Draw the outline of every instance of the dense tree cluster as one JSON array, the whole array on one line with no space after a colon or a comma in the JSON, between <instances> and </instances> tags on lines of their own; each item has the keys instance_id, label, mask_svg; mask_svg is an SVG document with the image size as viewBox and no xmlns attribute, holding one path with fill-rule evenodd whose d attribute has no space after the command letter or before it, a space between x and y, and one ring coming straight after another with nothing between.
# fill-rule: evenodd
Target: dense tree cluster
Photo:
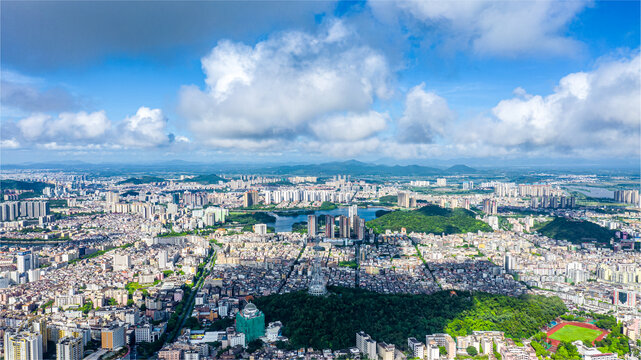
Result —
<instances>
[{"instance_id":1,"label":"dense tree cluster","mask_svg":"<svg viewBox=\"0 0 641 360\"><path fill-rule=\"evenodd\" d=\"M481 293L441 291L431 295L381 294L359 289L329 287L330 295L326 297L313 297L302 291L257 298L255 304L265 313L267 321L281 320L284 325L284 335L289 337L294 347L306 347L339 349L354 346L354 334L362 329L379 341L385 341L405 348L408 337L422 338L427 334L446 331L453 335L465 335L474 330L495 330L504 331L508 337L528 337L534 335L542 326L567 311L560 299L534 296L511 297Z\"/></svg>"},{"instance_id":2,"label":"dense tree cluster","mask_svg":"<svg viewBox=\"0 0 641 360\"><path fill-rule=\"evenodd\" d=\"M386 230L399 231L403 228L410 232L434 233L439 234L443 233L448 234L462 233L482 231L487 232L492 231L491 227L486 223L475 218L475 214L471 211L460 208L452 209L447 209L432 205L428 205L421 208L410 211L405 211L399 210L388 213L368 222L367 225L378 233L382 233Z\"/></svg>"},{"instance_id":3,"label":"dense tree cluster","mask_svg":"<svg viewBox=\"0 0 641 360\"><path fill-rule=\"evenodd\" d=\"M267 213L263 212L256 212L254 213L231 213L226 217L227 222L236 223L240 225L253 225L263 223L272 223L276 221L275 217Z\"/></svg>"},{"instance_id":4,"label":"dense tree cluster","mask_svg":"<svg viewBox=\"0 0 641 360\"><path fill-rule=\"evenodd\" d=\"M610 240L615 236L615 231L603 227L591 222L558 217L538 230L541 234L553 239L562 240L577 244L585 242L595 242L603 247L610 247Z\"/></svg>"},{"instance_id":5,"label":"dense tree cluster","mask_svg":"<svg viewBox=\"0 0 641 360\"><path fill-rule=\"evenodd\" d=\"M603 340L595 342L595 346L601 351L605 353L617 353L621 357L630 352L629 341L628 337L622 334L621 325L615 325L609 334Z\"/></svg>"}]
</instances>

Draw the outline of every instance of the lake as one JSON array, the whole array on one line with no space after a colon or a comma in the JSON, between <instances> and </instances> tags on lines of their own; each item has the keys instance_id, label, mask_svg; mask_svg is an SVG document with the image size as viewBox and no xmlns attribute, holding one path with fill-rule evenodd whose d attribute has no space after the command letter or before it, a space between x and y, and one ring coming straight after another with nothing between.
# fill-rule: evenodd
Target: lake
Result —
<instances>
[{"instance_id":1,"label":"lake","mask_svg":"<svg viewBox=\"0 0 641 360\"><path fill-rule=\"evenodd\" d=\"M290 232L292 229L292 225L297 222L307 222L308 215L288 216L279 216L273 213L269 214L276 217L276 221L272 223L267 223L268 226L273 226L276 232ZM375 211L384 210L390 210L383 207L370 207L368 208L358 208L358 216L368 221L376 218ZM344 207L340 207L332 210L320 210L314 211L314 215L318 216L323 215L331 215L335 217L342 215L348 216L348 208Z\"/></svg>"},{"instance_id":2,"label":"lake","mask_svg":"<svg viewBox=\"0 0 641 360\"><path fill-rule=\"evenodd\" d=\"M570 190L579 192L589 197L598 198L604 198L613 199L614 195L614 191L609 190L604 188L594 187L566 186Z\"/></svg>"}]
</instances>

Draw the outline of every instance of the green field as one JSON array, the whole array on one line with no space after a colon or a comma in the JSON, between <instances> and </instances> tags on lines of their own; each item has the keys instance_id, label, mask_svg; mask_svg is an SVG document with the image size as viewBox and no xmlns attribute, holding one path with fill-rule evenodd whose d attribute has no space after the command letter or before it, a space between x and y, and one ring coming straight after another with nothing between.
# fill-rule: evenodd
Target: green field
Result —
<instances>
[{"instance_id":1,"label":"green field","mask_svg":"<svg viewBox=\"0 0 641 360\"><path fill-rule=\"evenodd\" d=\"M591 329L581 327L572 325L567 325L550 335L549 338L555 340L571 342L573 341L580 340L584 341L589 340L591 344L602 332L602 331Z\"/></svg>"}]
</instances>

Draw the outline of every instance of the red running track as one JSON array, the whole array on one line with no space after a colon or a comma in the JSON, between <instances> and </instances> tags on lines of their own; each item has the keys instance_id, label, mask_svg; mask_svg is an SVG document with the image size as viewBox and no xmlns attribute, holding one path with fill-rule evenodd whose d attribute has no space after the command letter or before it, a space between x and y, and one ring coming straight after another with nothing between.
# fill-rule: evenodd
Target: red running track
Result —
<instances>
[{"instance_id":1,"label":"red running track","mask_svg":"<svg viewBox=\"0 0 641 360\"><path fill-rule=\"evenodd\" d=\"M597 330L601 331L601 334L594 341L599 341L603 339L609 332L598 327L593 324L588 323L576 322L571 321L569 322L563 322L556 325L550 329L546 333L547 337L546 341L552 345L552 346L556 347L560 344L560 340L551 339L548 337L560 329L567 325L571 325L585 328ZM591 344L594 345L594 342Z\"/></svg>"}]
</instances>

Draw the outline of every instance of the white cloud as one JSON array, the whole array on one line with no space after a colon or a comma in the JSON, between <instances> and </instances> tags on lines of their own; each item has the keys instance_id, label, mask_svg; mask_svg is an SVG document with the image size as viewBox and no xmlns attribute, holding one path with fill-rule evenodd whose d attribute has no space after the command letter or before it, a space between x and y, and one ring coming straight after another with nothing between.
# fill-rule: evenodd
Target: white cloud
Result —
<instances>
[{"instance_id":1,"label":"white cloud","mask_svg":"<svg viewBox=\"0 0 641 360\"><path fill-rule=\"evenodd\" d=\"M329 141L355 141L370 137L386 128L389 116L386 114L382 114L375 111L371 111L367 113L351 113L344 115L331 116L321 121L314 122L311 126L313 131L317 138Z\"/></svg>"},{"instance_id":2,"label":"white cloud","mask_svg":"<svg viewBox=\"0 0 641 360\"><path fill-rule=\"evenodd\" d=\"M431 143L438 137L446 136L446 130L456 118L455 114L449 107L446 100L433 92L427 92L424 90L425 84L420 84L409 91L406 96L405 109L403 115L398 122L398 135L397 140L401 142L414 143Z\"/></svg>"},{"instance_id":3,"label":"white cloud","mask_svg":"<svg viewBox=\"0 0 641 360\"><path fill-rule=\"evenodd\" d=\"M62 113L55 117L44 114L36 114L18 121L17 125L24 137L29 140L38 142L49 141L103 142L104 137L111 128L111 124L104 111L98 111L90 113L85 112L71 113Z\"/></svg>"},{"instance_id":4,"label":"white cloud","mask_svg":"<svg viewBox=\"0 0 641 360\"><path fill-rule=\"evenodd\" d=\"M179 143L190 143L191 141L190 139L184 136L176 136L175 139L176 142Z\"/></svg>"},{"instance_id":5,"label":"white cloud","mask_svg":"<svg viewBox=\"0 0 641 360\"><path fill-rule=\"evenodd\" d=\"M167 132L167 120L161 109L152 109L145 107L140 107L135 115L126 118L120 123L119 132L119 142L127 147L141 148L142 147L155 147L169 144L171 140L170 136Z\"/></svg>"},{"instance_id":6,"label":"white cloud","mask_svg":"<svg viewBox=\"0 0 641 360\"><path fill-rule=\"evenodd\" d=\"M10 138L12 139L4 139L0 140L0 148L9 149L16 149L20 147L20 143L14 138Z\"/></svg>"},{"instance_id":7,"label":"white cloud","mask_svg":"<svg viewBox=\"0 0 641 360\"><path fill-rule=\"evenodd\" d=\"M183 115L188 119L190 128L197 140L214 147L239 147L254 149L273 145L296 138L309 135L314 123L328 117L361 114L367 117L374 99L388 97L391 93L389 86L390 73L385 57L368 47L350 47L347 40L352 33L342 23L335 21L322 33L315 35L294 31L282 33L251 46L226 40L220 42L202 61L207 86L204 91L194 86L184 86L180 92L180 108Z\"/></svg>"},{"instance_id":8,"label":"white cloud","mask_svg":"<svg viewBox=\"0 0 641 360\"><path fill-rule=\"evenodd\" d=\"M580 43L564 35L566 27L579 12L588 5L588 1L553 1L549 0L533 1L497 1L493 0L451 1L413 1L399 0L392 3L371 0L369 4L380 18L389 19L395 11L399 10L436 29L444 36L447 45L471 47L476 53L508 56L526 54L572 54L580 48Z\"/></svg>"},{"instance_id":9,"label":"white cloud","mask_svg":"<svg viewBox=\"0 0 641 360\"><path fill-rule=\"evenodd\" d=\"M3 135L12 140L3 140L3 147L10 148L14 141L24 147L42 147L46 149L57 150L92 148L147 148L163 146L171 144L174 140L173 134L168 133L166 118L160 109L152 109L145 107L140 107L136 113L117 123L113 123L107 116L105 111L71 113L67 112L53 116L46 114L36 113L15 122L4 122L3 127ZM183 143L189 143L189 138L182 136L176 141Z\"/></svg>"},{"instance_id":10,"label":"white cloud","mask_svg":"<svg viewBox=\"0 0 641 360\"><path fill-rule=\"evenodd\" d=\"M603 62L593 71L573 73L562 78L552 94L546 96L525 94L522 90L517 97L500 101L492 110L493 118L477 123L476 129L467 132L466 140L473 140L479 144L516 150L528 153L552 152L562 155L638 155L640 146L641 108L640 58L638 53L631 57Z\"/></svg>"}]
</instances>

